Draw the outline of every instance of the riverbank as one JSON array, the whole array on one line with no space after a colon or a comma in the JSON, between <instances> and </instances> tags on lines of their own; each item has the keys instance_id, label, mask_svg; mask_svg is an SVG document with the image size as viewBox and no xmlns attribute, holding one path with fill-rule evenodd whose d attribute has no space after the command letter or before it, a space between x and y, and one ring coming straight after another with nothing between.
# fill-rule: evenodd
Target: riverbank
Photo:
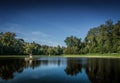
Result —
<instances>
[{"instance_id":1,"label":"riverbank","mask_svg":"<svg viewBox=\"0 0 120 83\"><path fill-rule=\"evenodd\" d=\"M90 54L76 55L56 55L58 56L54 55L50 56L44 55L33 55L34 58L45 57L69 57L82 58L120 58L120 53L110 53L108 54ZM0 58L23 58L27 57L27 55L0 55Z\"/></svg>"},{"instance_id":2,"label":"riverbank","mask_svg":"<svg viewBox=\"0 0 120 83\"><path fill-rule=\"evenodd\" d=\"M83 58L81 57L85 58L83 57L88 58L120 58L120 53L108 53L106 54L90 54L78 55L63 55L63 57L80 57Z\"/></svg>"}]
</instances>

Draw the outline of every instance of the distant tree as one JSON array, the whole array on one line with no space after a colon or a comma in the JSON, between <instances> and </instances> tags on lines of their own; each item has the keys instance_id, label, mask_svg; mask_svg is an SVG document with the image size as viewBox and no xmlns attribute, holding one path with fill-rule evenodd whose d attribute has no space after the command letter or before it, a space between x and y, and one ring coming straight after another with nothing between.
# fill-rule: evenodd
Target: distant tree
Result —
<instances>
[{"instance_id":1,"label":"distant tree","mask_svg":"<svg viewBox=\"0 0 120 83\"><path fill-rule=\"evenodd\" d=\"M114 26L113 31L112 29L113 42L113 51L115 52L119 52L120 54L120 21L118 21Z\"/></svg>"},{"instance_id":2,"label":"distant tree","mask_svg":"<svg viewBox=\"0 0 120 83\"><path fill-rule=\"evenodd\" d=\"M41 45L33 41L32 43L28 42L26 42L22 39L20 39L16 38L16 34L12 32L0 32L0 55L10 55L17 54L21 55L24 54L29 54L31 53L37 55L53 55L70 54L76 54L93 53L120 53L120 21L116 22L118 23L113 24L112 20L107 20L105 23L100 25L100 26L93 28L90 29L87 34L84 40L85 41L81 41L81 38L77 38L76 36L72 36L66 37L67 38L63 41L65 42L67 47L54 46Z\"/></svg>"},{"instance_id":3,"label":"distant tree","mask_svg":"<svg viewBox=\"0 0 120 83\"><path fill-rule=\"evenodd\" d=\"M26 55L27 54L39 54L40 52L39 53L39 49L41 46L40 45L34 42L30 43L25 43L24 47Z\"/></svg>"},{"instance_id":4,"label":"distant tree","mask_svg":"<svg viewBox=\"0 0 120 83\"><path fill-rule=\"evenodd\" d=\"M82 45L81 40L81 38L78 38L74 36L69 36L71 37L68 37L64 40L67 46L67 47L64 52L64 53L69 54L79 54L80 51L79 51L81 48L81 43Z\"/></svg>"},{"instance_id":5,"label":"distant tree","mask_svg":"<svg viewBox=\"0 0 120 83\"><path fill-rule=\"evenodd\" d=\"M1 47L0 52L1 50L0 54L20 54L23 52L19 52L22 50L22 44L19 39L17 39L15 38L16 34L11 32L4 32L6 33L1 33L0 36L0 45Z\"/></svg>"},{"instance_id":6,"label":"distant tree","mask_svg":"<svg viewBox=\"0 0 120 83\"><path fill-rule=\"evenodd\" d=\"M104 23L106 24L103 24L97 27L98 28L93 28L89 30L87 35L85 39L85 51L91 53L109 53L118 52L120 44L119 46L119 44L120 36L118 36L120 32L120 24L119 22L114 25L112 21L113 20L109 20Z\"/></svg>"}]
</instances>

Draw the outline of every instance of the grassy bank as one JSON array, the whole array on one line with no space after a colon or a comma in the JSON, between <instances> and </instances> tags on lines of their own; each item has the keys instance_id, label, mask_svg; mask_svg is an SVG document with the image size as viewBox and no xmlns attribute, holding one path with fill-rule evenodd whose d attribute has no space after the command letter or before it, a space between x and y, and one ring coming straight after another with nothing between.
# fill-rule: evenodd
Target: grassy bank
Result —
<instances>
[{"instance_id":1,"label":"grassy bank","mask_svg":"<svg viewBox=\"0 0 120 83\"><path fill-rule=\"evenodd\" d=\"M81 57L92 58L120 58L120 53L110 53L108 54L90 54L76 55L60 55L56 56L54 55L50 56L44 55L34 55L32 56L36 58L43 57L77 57L75 58L79 57L83 58ZM29 55L0 55L0 58L24 58Z\"/></svg>"},{"instance_id":2,"label":"grassy bank","mask_svg":"<svg viewBox=\"0 0 120 83\"><path fill-rule=\"evenodd\" d=\"M77 55L63 55L63 57L82 57L95 58L120 58L120 53L108 53L110 54L106 53L108 54L89 54Z\"/></svg>"}]
</instances>

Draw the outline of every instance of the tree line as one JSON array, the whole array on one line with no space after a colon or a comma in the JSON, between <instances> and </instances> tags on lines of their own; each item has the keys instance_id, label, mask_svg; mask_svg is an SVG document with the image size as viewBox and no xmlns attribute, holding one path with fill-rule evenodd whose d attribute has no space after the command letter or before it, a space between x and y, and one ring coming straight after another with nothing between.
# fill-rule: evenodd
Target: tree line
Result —
<instances>
[{"instance_id":1,"label":"tree line","mask_svg":"<svg viewBox=\"0 0 120 83\"><path fill-rule=\"evenodd\" d=\"M55 46L42 45L35 42L34 41L30 43L28 42L26 42L22 39L20 39L16 38L16 34L12 32L4 32L6 33L1 32L0 35L0 55L18 55L29 54L31 53L35 55L53 55L70 54L78 54L95 53L120 53L120 21L116 22L118 23L113 24L112 20L107 20L105 23L97 27L93 28L92 28L88 31L87 35L84 40L83 42L82 39L75 36L71 36L67 37L66 38L64 41L66 43L66 47L63 47L59 46L59 45L55 47Z\"/></svg>"},{"instance_id":2,"label":"tree line","mask_svg":"<svg viewBox=\"0 0 120 83\"><path fill-rule=\"evenodd\" d=\"M74 36L67 37L65 40L67 47L66 49L65 47L64 53L71 54L78 54L93 53L120 53L120 21L116 22L118 23L113 24L112 20L108 20L104 23L106 24L103 24L97 27L93 28L92 28L88 31L87 35L84 40L85 41L81 41L81 38L78 38Z\"/></svg>"},{"instance_id":3,"label":"tree line","mask_svg":"<svg viewBox=\"0 0 120 83\"><path fill-rule=\"evenodd\" d=\"M62 47L59 46L59 45L56 47L49 46L45 45L41 45L35 42L34 41L30 43L28 42L26 42L22 39L20 39L16 38L16 34L12 32L4 32L6 33L1 32L0 35L0 55L20 55L27 54L42 55L58 55L62 54Z\"/></svg>"}]
</instances>

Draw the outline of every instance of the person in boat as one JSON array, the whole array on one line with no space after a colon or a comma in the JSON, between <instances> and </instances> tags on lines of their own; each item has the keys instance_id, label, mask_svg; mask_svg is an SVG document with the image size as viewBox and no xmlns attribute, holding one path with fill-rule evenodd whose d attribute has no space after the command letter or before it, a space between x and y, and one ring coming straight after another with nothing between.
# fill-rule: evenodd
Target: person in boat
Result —
<instances>
[{"instance_id":1,"label":"person in boat","mask_svg":"<svg viewBox=\"0 0 120 83\"><path fill-rule=\"evenodd\" d=\"M29 56L29 58L33 58L31 53Z\"/></svg>"}]
</instances>

